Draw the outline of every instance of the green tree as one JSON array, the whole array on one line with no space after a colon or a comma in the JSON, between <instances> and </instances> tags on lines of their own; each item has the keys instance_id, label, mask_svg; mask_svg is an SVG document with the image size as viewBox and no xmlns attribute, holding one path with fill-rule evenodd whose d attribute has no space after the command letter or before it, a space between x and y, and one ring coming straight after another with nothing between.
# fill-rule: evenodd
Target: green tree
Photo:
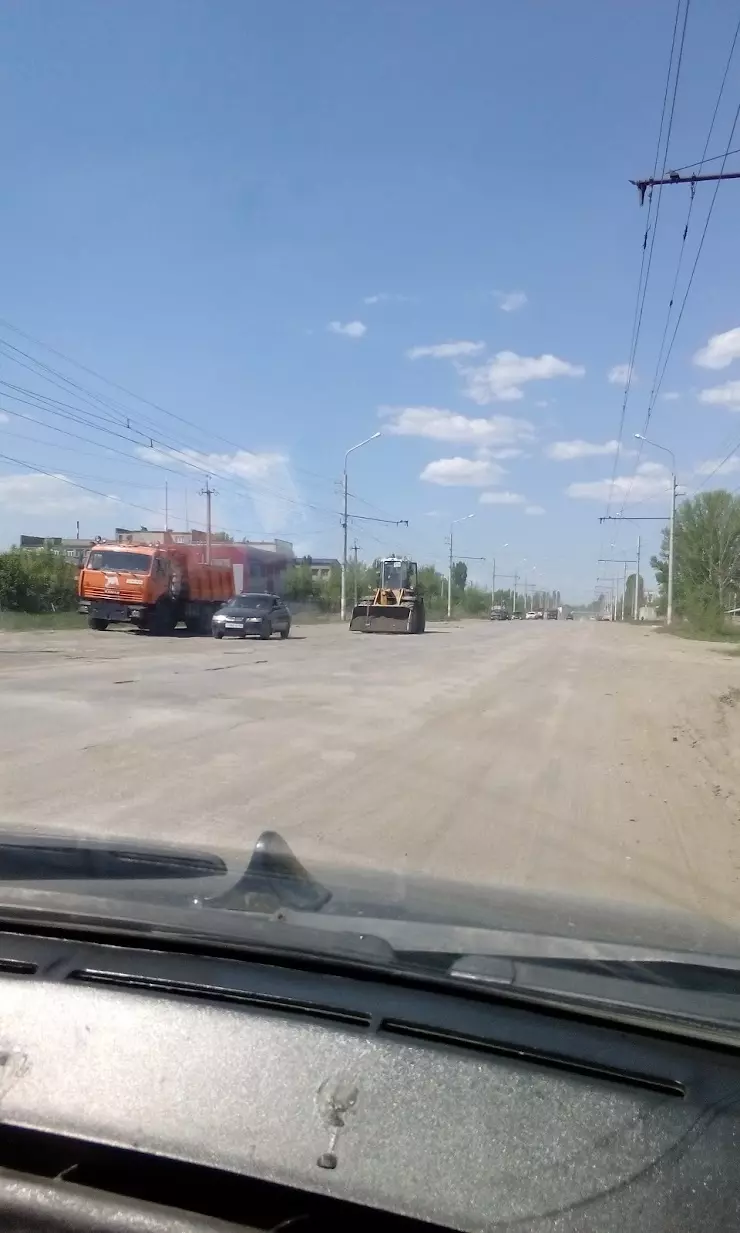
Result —
<instances>
[{"instance_id":1,"label":"green tree","mask_svg":"<svg viewBox=\"0 0 740 1233\"><path fill-rule=\"evenodd\" d=\"M453 590L456 589L460 591L464 591L466 586L468 573L467 563L463 561L458 561L453 564L452 571L452 580Z\"/></svg>"},{"instance_id":2,"label":"green tree","mask_svg":"<svg viewBox=\"0 0 740 1233\"><path fill-rule=\"evenodd\" d=\"M674 575L673 602L676 613L686 618L698 628L719 631L724 623L727 609L735 605L736 597L740 592L740 500L727 490L712 490L683 501L676 510L674 540ZM669 527L663 529L661 551L650 561L658 582L661 610L665 611L667 592Z\"/></svg>"},{"instance_id":3,"label":"green tree","mask_svg":"<svg viewBox=\"0 0 740 1233\"><path fill-rule=\"evenodd\" d=\"M315 598L315 581L308 563L302 563L291 567L286 571L282 588L282 594L287 600L307 601Z\"/></svg>"}]
</instances>

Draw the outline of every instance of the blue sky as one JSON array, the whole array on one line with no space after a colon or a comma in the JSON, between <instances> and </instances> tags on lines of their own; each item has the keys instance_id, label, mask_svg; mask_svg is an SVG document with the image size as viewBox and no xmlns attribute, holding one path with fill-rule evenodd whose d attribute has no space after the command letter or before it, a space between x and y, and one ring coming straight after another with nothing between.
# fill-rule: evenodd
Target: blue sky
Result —
<instances>
[{"instance_id":1,"label":"blue sky","mask_svg":"<svg viewBox=\"0 0 740 1233\"><path fill-rule=\"evenodd\" d=\"M57 5L1 1L5 49L1 83L0 340L0 396L0 469L0 543L35 534L105 534L118 524L162 524L166 480L172 524L202 523L205 470L215 475L214 522L242 536L283 535L314 555L337 555L340 545L338 480L346 448L381 428L383 436L350 458L354 513L409 520L408 531L366 521L352 524L365 558L393 549L442 563L450 519L476 514L454 534L461 555L497 557L499 572L524 568L572 598L591 598L599 554L624 556L638 527L602 530L624 385L607 374L627 361L646 213L627 180L652 168L675 8L674 0L502 4L487 0L290 0L67 1ZM740 327L738 187L730 181L720 192L649 431L673 450L687 491L702 483L701 468L740 441ZM729 0L708 0L690 11L668 166L699 160L737 16ZM663 198L624 434L625 447L643 424L689 199L686 188L670 188ZM617 476L633 476L628 513L661 514L667 505L660 453L618 459ZM724 151L738 97L740 54L729 75L709 155ZM713 189L698 188L678 296L694 257ZM148 401L140 402L38 345L41 341ZM654 547L660 523L644 523L645 548ZM489 565L470 563L473 576L487 577Z\"/></svg>"}]
</instances>

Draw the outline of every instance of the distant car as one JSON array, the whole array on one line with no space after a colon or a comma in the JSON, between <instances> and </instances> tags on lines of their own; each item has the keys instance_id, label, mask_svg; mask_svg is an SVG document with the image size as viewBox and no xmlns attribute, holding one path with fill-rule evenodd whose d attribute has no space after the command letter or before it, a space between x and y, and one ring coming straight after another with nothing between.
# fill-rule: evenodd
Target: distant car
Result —
<instances>
[{"instance_id":1,"label":"distant car","mask_svg":"<svg viewBox=\"0 0 740 1233\"><path fill-rule=\"evenodd\" d=\"M551 620L555 620L559 619L559 611L556 607L555 609L549 609L546 614L546 619Z\"/></svg>"},{"instance_id":2,"label":"distant car","mask_svg":"<svg viewBox=\"0 0 740 1233\"><path fill-rule=\"evenodd\" d=\"M566 620L574 620L574 616L572 612L568 612L566 615Z\"/></svg>"},{"instance_id":3,"label":"distant car","mask_svg":"<svg viewBox=\"0 0 740 1233\"><path fill-rule=\"evenodd\" d=\"M490 620L496 620L503 621L511 619L511 616L507 609L503 608L492 608L490 614Z\"/></svg>"},{"instance_id":4,"label":"distant car","mask_svg":"<svg viewBox=\"0 0 740 1233\"><path fill-rule=\"evenodd\" d=\"M521 620L525 619L525 615L522 611L517 611L512 614L512 619L517 620Z\"/></svg>"},{"instance_id":5,"label":"distant car","mask_svg":"<svg viewBox=\"0 0 740 1233\"><path fill-rule=\"evenodd\" d=\"M289 636L291 625L291 615L287 607L280 598L271 594L255 593L244 593L236 596L229 600L212 618L212 633L214 638L219 639L231 635L243 638L252 635L266 640L278 632L283 640Z\"/></svg>"},{"instance_id":6,"label":"distant car","mask_svg":"<svg viewBox=\"0 0 740 1233\"><path fill-rule=\"evenodd\" d=\"M532 620L539 619L541 615L535 611L526 611L524 620Z\"/></svg>"}]
</instances>

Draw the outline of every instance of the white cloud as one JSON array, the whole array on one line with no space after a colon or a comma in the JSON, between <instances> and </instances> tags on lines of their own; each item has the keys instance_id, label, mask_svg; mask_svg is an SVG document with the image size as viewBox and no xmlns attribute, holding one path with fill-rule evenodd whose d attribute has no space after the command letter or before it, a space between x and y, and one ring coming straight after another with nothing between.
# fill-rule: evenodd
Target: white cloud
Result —
<instances>
[{"instance_id":1,"label":"white cloud","mask_svg":"<svg viewBox=\"0 0 740 1233\"><path fill-rule=\"evenodd\" d=\"M517 493L506 491L487 491L482 493L479 499L481 504L520 505L525 503L525 497Z\"/></svg>"},{"instance_id":2,"label":"white cloud","mask_svg":"<svg viewBox=\"0 0 740 1233\"><path fill-rule=\"evenodd\" d=\"M433 440L492 447L496 446L505 447L512 446L519 441L531 441L534 436L534 426L526 420L504 415L471 418L445 409L421 406L398 408L380 408L380 414L392 417L386 431L392 435L421 437Z\"/></svg>"},{"instance_id":3,"label":"white cloud","mask_svg":"<svg viewBox=\"0 0 740 1233\"><path fill-rule=\"evenodd\" d=\"M497 483L504 471L498 464L482 459L473 460L460 457L442 458L429 463L420 474L420 480L444 486L460 486L483 487Z\"/></svg>"},{"instance_id":4,"label":"white cloud","mask_svg":"<svg viewBox=\"0 0 740 1233\"><path fill-rule=\"evenodd\" d=\"M561 461L569 461L589 457L611 455L618 453L620 443L616 440L610 440L602 444L589 442L581 439L575 439L568 441L559 441L552 443L545 448L545 455L552 460Z\"/></svg>"},{"instance_id":5,"label":"white cloud","mask_svg":"<svg viewBox=\"0 0 740 1233\"><path fill-rule=\"evenodd\" d=\"M285 455L275 452L256 453L240 449L232 453L202 453L193 449L176 449L137 447L137 454L148 461L180 464L186 470L197 471L205 480L205 476L239 479L248 490L257 516L264 532L277 532L300 521L304 516L299 493L291 472L289 460Z\"/></svg>"},{"instance_id":6,"label":"white cloud","mask_svg":"<svg viewBox=\"0 0 740 1233\"><path fill-rule=\"evenodd\" d=\"M466 395L481 406L496 401L514 401L524 398L522 386L529 381L548 380L560 377L579 377L584 375L585 368L546 354L536 357L521 356L511 351L502 351L480 366L469 368L460 367L459 370L466 380Z\"/></svg>"},{"instance_id":7,"label":"white cloud","mask_svg":"<svg viewBox=\"0 0 740 1233\"><path fill-rule=\"evenodd\" d=\"M4 412L0 410L0 423L5 423L9 422L9 416Z\"/></svg>"},{"instance_id":8,"label":"white cloud","mask_svg":"<svg viewBox=\"0 0 740 1233\"><path fill-rule=\"evenodd\" d=\"M355 320L343 324L338 321L331 321L327 327L330 332L347 337L355 339L361 338L367 331L367 327L359 320Z\"/></svg>"},{"instance_id":9,"label":"white cloud","mask_svg":"<svg viewBox=\"0 0 740 1233\"><path fill-rule=\"evenodd\" d=\"M637 378L635 373L627 363L622 363L612 367L607 374L607 379L611 384L624 385L630 377L631 372L631 381L636 384Z\"/></svg>"},{"instance_id":10,"label":"white cloud","mask_svg":"<svg viewBox=\"0 0 740 1233\"><path fill-rule=\"evenodd\" d=\"M485 349L485 344L481 342L463 341L451 341L434 345L416 346L406 351L407 358L414 360L425 357L448 359L478 354Z\"/></svg>"},{"instance_id":11,"label":"white cloud","mask_svg":"<svg viewBox=\"0 0 740 1233\"><path fill-rule=\"evenodd\" d=\"M740 380L726 381L722 386L706 388L699 393L699 401L705 404L723 406L732 411L740 411Z\"/></svg>"},{"instance_id":12,"label":"white cloud","mask_svg":"<svg viewBox=\"0 0 740 1233\"><path fill-rule=\"evenodd\" d=\"M363 303L367 305L373 305L390 302L401 303L409 303L414 302L414 297L409 296L396 293L382 292L363 297Z\"/></svg>"},{"instance_id":13,"label":"white cloud","mask_svg":"<svg viewBox=\"0 0 740 1233\"><path fill-rule=\"evenodd\" d=\"M616 476L612 487L611 479L573 483L566 488L566 494L570 498L606 502L612 499L632 504L666 499L670 495L671 477L670 471L663 464L646 462L639 465L634 476Z\"/></svg>"},{"instance_id":14,"label":"white cloud","mask_svg":"<svg viewBox=\"0 0 740 1233\"><path fill-rule=\"evenodd\" d=\"M516 290L511 292L493 291L499 307L503 312L515 312L527 305L528 299L526 293L520 290Z\"/></svg>"},{"instance_id":15,"label":"white cloud","mask_svg":"<svg viewBox=\"0 0 740 1233\"><path fill-rule=\"evenodd\" d=\"M697 465L695 469L696 474L703 475L728 475L740 472L740 457L736 454L725 460L717 459L709 459Z\"/></svg>"},{"instance_id":16,"label":"white cloud","mask_svg":"<svg viewBox=\"0 0 740 1233\"><path fill-rule=\"evenodd\" d=\"M546 513L544 507L537 505L528 505L525 509L525 514L531 516L540 516Z\"/></svg>"},{"instance_id":17,"label":"white cloud","mask_svg":"<svg viewBox=\"0 0 740 1233\"><path fill-rule=\"evenodd\" d=\"M680 399L680 394L675 391L664 391L661 396L664 401L674 401Z\"/></svg>"},{"instance_id":18,"label":"white cloud","mask_svg":"<svg viewBox=\"0 0 740 1233\"><path fill-rule=\"evenodd\" d=\"M736 327L728 331L711 336L707 344L696 352L693 357L693 362L698 366L710 369L721 369L727 367L734 360L740 357L740 327Z\"/></svg>"},{"instance_id":19,"label":"white cloud","mask_svg":"<svg viewBox=\"0 0 740 1233\"><path fill-rule=\"evenodd\" d=\"M13 511L27 515L63 513L84 509L104 508L108 501L119 501L115 496L99 496L83 491L61 474L33 474L11 474L0 477L0 507L7 511Z\"/></svg>"}]
</instances>

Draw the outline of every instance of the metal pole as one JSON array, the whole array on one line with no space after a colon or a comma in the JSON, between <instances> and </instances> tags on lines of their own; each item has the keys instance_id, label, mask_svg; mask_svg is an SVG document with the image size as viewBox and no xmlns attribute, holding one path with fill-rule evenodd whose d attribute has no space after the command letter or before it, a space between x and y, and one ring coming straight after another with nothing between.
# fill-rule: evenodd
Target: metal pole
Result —
<instances>
[{"instance_id":1,"label":"metal pole","mask_svg":"<svg viewBox=\"0 0 740 1233\"><path fill-rule=\"evenodd\" d=\"M625 560L623 571L622 603L621 610L621 619L623 623L626 619L625 608L626 596L627 564Z\"/></svg>"},{"instance_id":2,"label":"metal pole","mask_svg":"<svg viewBox=\"0 0 740 1233\"><path fill-rule=\"evenodd\" d=\"M453 523L450 524L449 549L448 591L447 600L447 618L451 619L452 603L452 595L451 591L452 581L453 557Z\"/></svg>"},{"instance_id":3,"label":"metal pole","mask_svg":"<svg viewBox=\"0 0 740 1233\"><path fill-rule=\"evenodd\" d=\"M517 606L517 592L518 574L515 573L514 577L513 594L513 611L512 615L516 614Z\"/></svg>"},{"instance_id":4,"label":"metal pole","mask_svg":"<svg viewBox=\"0 0 740 1233\"><path fill-rule=\"evenodd\" d=\"M638 534L637 541L636 564L635 587L633 601L633 618L636 623L639 617L639 595L640 573L641 538Z\"/></svg>"},{"instance_id":5,"label":"metal pole","mask_svg":"<svg viewBox=\"0 0 740 1233\"><path fill-rule=\"evenodd\" d=\"M495 589L496 567L496 561L494 556L493 560L492 575L492 592L491 601L492 609L495 604Z\"/></svg>"},{"instance_id":6,"label":"metal pole","mask_svg":"<svg viewBox=\"0 0 740 1233\"><path fill-rule=\"evenodd\" d=\"M677 481L675 471L672 476L671 508L669 534L668 573L666 619L666 625L672 624L673 606L674 562L674 541L676 494Z\"/></svg>"},{"instance_id":7,"label":"metal pole","mask_svg":"<svg viewBox=\"0 0 740 1233\"><path fill-rule=\"evenodd\" d=\"M165 524L164 528L166 532L168 529L168 483L169 482L165 481Z\"/></svg>"},{"instance_id":8,"label":"metal pole","mask_svg":"<svg viewBox=\"0 0 740 1233\"><path fill-rule=\"evenodd\" d=\"M212 535L211 512L211 499L215 492L210 488L209 477L207 475L205 487L200 493L206 497L206 564L211 564L211 545Z\"/></svg>"},{"instance_id":9,"label":"metal pole","mask_svg":"<svg viewBox=\"0 0 740 1233\"><path fill-rule=\"evenodd\" d=\"M345 455L345 463L343 475L343 517L342 521L343 531L343 551L341 571L340 617L343 622L346 618L346 582L348 538L348 488L347 459Z\"/></svg>"},{"instance_id":10,"label":"metal pole","mask_svg":"<svg viewBox=\"0 0 740 1233\"><path fill-rule=\"evenodd\" d=\"M358 545L356 539L355 540L353 546L354 559L353 598L354 605L357 606L358 600Z\"/></svg>"}]
</instances>

